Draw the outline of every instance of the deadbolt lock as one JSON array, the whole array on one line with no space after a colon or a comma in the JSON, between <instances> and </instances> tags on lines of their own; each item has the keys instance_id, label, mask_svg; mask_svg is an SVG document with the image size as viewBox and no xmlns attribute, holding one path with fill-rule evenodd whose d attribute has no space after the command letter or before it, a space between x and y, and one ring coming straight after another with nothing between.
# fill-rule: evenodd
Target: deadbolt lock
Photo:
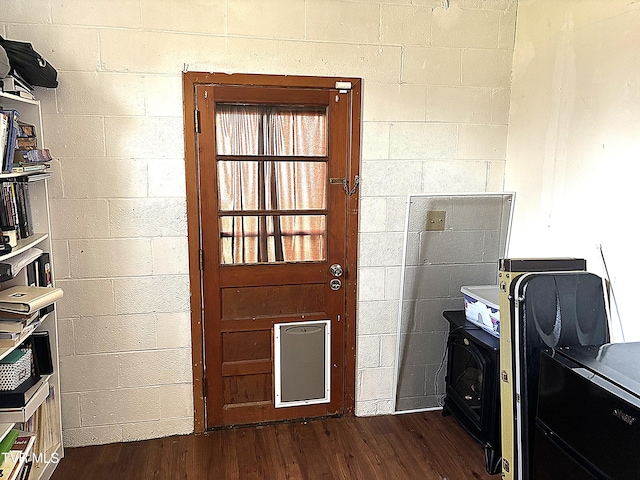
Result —
<instances>
[{"instance_id":1,"label":"deadbolt lock","mask_svg":"<svg viewBox=\"0 0 640 480\"><path fill-rule=\"evenodd\" d=\"M340 289L342 284L341 280L337 279L332 279L329 284L329 285L331 289L332 290L336 291Z\"/></svg>"}]
</instances>

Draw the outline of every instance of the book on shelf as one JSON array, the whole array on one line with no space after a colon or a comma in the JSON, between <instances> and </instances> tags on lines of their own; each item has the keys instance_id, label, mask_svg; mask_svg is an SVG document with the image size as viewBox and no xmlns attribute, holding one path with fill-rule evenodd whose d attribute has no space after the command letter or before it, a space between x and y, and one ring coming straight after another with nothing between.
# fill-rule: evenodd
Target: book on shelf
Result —
<instances>
[{"instance_id":1,"label":"book on shelf","mask_svg":"<svg viewBox=\"0 0 640 480\"><path fill-rule=\"evenodd\" d=\"M18 122L18 132L17 134L18 138L36 138L36 127L33 125L20 120Z\"/></svg>"},{"instance_id":2,"label":"book on shelf","mask_svg":"<svg viewBox=\"0 0 640 480\"><path fill-rule=\"evenodd\" d=\"M11 450L26 453L30 452L32 446L33 446L35 439L35 435L31 432L19 431L19 434L12 447Z\"/></svg>"},{"instance_id":3,"label":"book on shelf","mask_svg":"<svg viewBox=\"0 0 640 480\"><path fill-rule=\"evenodd\" d=\"M29 313L37 311L59 300L63 295L62 289L55 287L29 286L24 285L17 285L4 290L0 291L0 310L17 313Z\"/></svg>"},{"instance_id":4,"label":"book on shelf","mask_svg":"<svg viewBox=\"0 0 640 480\"><path fill-rule=\"evenodd\" d=\"M22 78L15 75L8 75L0 79L2 91L9 93L13 93L19 91L28 93L33 94L35 88L27 82Z\"/></svg>"},{"instance_id":5,"label":"book on shelf","mask_svg":"<svg viewBox=\"0 0 640 480\"><path fill-rule=\"evenodd\" d=\"M33 460L31 456L32 450L35 443L36 437L28 437L23 441L28 442L25 446L25 452L20 454L24 460L24 464L15 471L15 478L9 479L10 480L27 480L30 478L30 474L33 464ZM18 442L24 437L19 437L17 441ZM14 473L12 471L12 476Z\"/></svg>"},{"instance_id":6,"label":"book on shelf","mask_svg":"<svg viewBox=\"0 0 640 480\"><path fill-rule=\"evenodd\" d=\"M36 171L43 171L51 165L45 162L50 162L52 158L50 151L44 148L38 148L36 129L34 125L21 121L19 110L8 109L6 110L0 110L1 115L0 120L0 144L2 144L2 173L22 173Z\"/></svg>"},{"instance_id":7,"label":"book on shelf","mask_svg":"<svg viewBox=\"0 0 640 480\"><path fill-rule=\"evenodd\" d=\"M3 182L0 187L0 201L4 208L0 210L0 223L4 232L15 230L18 239L20 238L18 230L19 220L18 221L17 201L15 193L16 192L15 187L12 182Z\"/></svg>"},{"instance_id":8,"label":"book on shelf","mask_svg":"<svg viewBox=\"0 0 640 480\"><path fill-rule=\"evenodd\" d=\"M10 240L9 244L13 246L17 245L17 240L20 239L17 222L17 213L15 205L17 205L12 198L12 188L7 184L0 184L0 224L3 236L9 236ZM11 237L15 238L16 245L11 241Z\"/></svg>"},{"instance_id":9,"label":"book on shelf","mask_svg":"<svg viewBox=\"0 0 640 480\"><path fill-rule=\"evenodd\" d=\"M29 185L25 183L14 183L14 188L16 192L16 204L18 211L18 225L21 237L22 238L26 238L34 233L31 211L29 189Z\"/></svg>"},{"instance_id":10,"label":"book on shelf","mask_svg":"<svg viewBox=\"0 0 640 480\"><path fill-rule=\"evenodd\" d=\"M38 149L38 144L35 125L34 125L18 120L17 140L16 147L19 150L33 150Z\"/></svg>"},{"instance_id":11,"label":"book on shelf","mask_svg":"<svg viewBox=\"0 0 640 480\"><path fill-rule=\"evenodd\" d=\"M50 255L48 252L43 252L38 261L38 269L37 274L38 276L37 285L43 287L53 287L53 282L51 266Z\"/></svg>"},{"instance_id":12,"label":"book on shelf","mask_svg":"<svg viewBox=\"0 0 640 480\"><path fill-rule=\"evenodd\" d=\"M11 422L0 422L0 443L5 436L15 427L15 423Z\"/></svg>"},{"instance_id":13,"label":"book on shelf","mask_svg":"<svg viewBox=\"0 0 640 480\"><path fill-rule=\"evenodd\" d=\"M14 165L22 166L25 164L49 162L53 160L49 149L33 149L27 150L17 149L14 158Z\"/></svg>"},{"instance_id":14,"label":"book on shelf","mask_svg":"<svg viewBox=\"0 0 640 480\"><path fill-rule=\"evenodd\" d=\"M60 446L62 441L59 428L60 414L57 404L56 393L52 385L50 385L50 394L35 412L29 420L23 424L23 429L32 432L36 433L36 441L32 451L36 457L43 455L49 458L57 458L57 450ZM35 467L44 465L40 463Z\"/></svg>"},{"instance_id":15,"label":"book on shelf","mask_svg":"<svg viewBox=\"0 0 640 480\"><path fill-rule=\"evenodd\" d=\"M4 164L4 159L8 142L10 127L10 115L6 112L0 110L0 157Z\"/></svg>"},{"instance_id":16,"label":"book on shelf","mask_svg":"<svg viewBox=\"0 0 640 480\"><path fill-rule=\"evenodd\" d=\"M10 480L20 480L28 478L28 472L32 463L30 458L36 439L36 435L30 432L18 430L18 434L14 442L9 451L3 454L3 461L0 467L1 471L0 478Z\"/></svg>"},{"instance_id":17,"label":"book on shelf","mask_svg":"<svg viewBox=\"0 0 640 480\"><path fill-rule=\"evenodd\" d=\"M13 163L10 172L13 173L43 172L50 168L50 163L34 162L20 162L18 163Z\"/></svg>"},{"instance_id":18,"label":"book on shelf","mask_svg":"<svg viewBox=\"0 0 640 480\"><path fill-rule=\"evenodd\" d=\"M0 228L2 231L2 235L15 235L15 240L26 238L34 233L33 226L29 183L21 180L4 182L0 183Z\"/></svg>"},{"instance_id":19,"label":"book on shelf","mask_svg":"<svg viewBox=\"0 0 640 480\"><path fill-rule=\"evenodd\" d=\"M0 464L4 463L4 454L10 451L17 438L18 438L19 432L17 429L11 429L0 442Z\"/></svg>"},{"instance_id":20,"label":"book on shelf","mask_svg":"<svg viewBox=\"0 0 640 480\"><path fill-rule=\"evenodd\" d=\"M53 281L51 271L50 255L46 252L42 252L42 254L36 259L25 267L26 269L27 285L45 287L53 287ZM53 303L40 309L40 316L43 317L54 310L54 305Z\"/></svg>"},{"instance_id":21,"label":"book on shelf","mask_svg":"<svg viewBox=\"0 0 640 480\"><path fill-rule=\"evenodd\" d=\"M27 280L26 285L33 286L40 286L38 282L38 263L37 259L26 265L25 269Z\"/></svg>"},{"instance_id":22,"label":"book on shelf","mask_svg":"<svg viewBox=\"0 0 640 480\"><path fill-rule=\"evenodd\" d=\"M28 325L20 332L0 332L0 348L9 348L18 346L22 343L40 326L42 320L34 321Z\"/></svg>"},{"instance_id":23,"label":"book on shelf","mask_svg":"<svg viewBox=\"0 0 640 480\"><path fill-rule=\"evenodd\" d=\"M32 150L37 149L37 138L35 137L18 137L17 139L17 143L16 145L18 150Z\"/></svg>"},{"instance_id":24,"label":"book on shelf","mask_svg":"<svg viewBox=\"0 0 640 480\"><path fill-rule=\"evenodd\" d=\"M20 314L15 314L8 312L0 312L0 332L11 332L20 333L35 321L40 319L40 311L26 315Z\"/></svg>"},{"instance_id":25,"label":"book on shelf","mask_svg":"<svg viewBox=\"0 0 640 480\"><path fill-rule=\"evenodd\" d=\"M20 114L18 110L9 109L0 111L6 114L8 118L8 126L3 155L2 170L3 173L11 173L13 164L16 144L17 140L18 124Z\"/></svg>"}]
</instances>

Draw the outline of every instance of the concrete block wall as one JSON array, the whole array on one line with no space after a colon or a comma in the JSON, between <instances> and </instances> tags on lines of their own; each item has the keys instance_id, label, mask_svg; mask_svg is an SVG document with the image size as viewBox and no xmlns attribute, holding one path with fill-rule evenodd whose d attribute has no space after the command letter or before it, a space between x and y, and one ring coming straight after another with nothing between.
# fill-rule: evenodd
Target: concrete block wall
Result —
<instances>
[{"instance_id":1,"label":"concrete block wall","mask_svg":"<svg viewBox=\"0 0 640 480\"><path fill-rule=\"evenodd\" d=\"M5 0L0 15L0 31L6 38L28 41L58 69L60 85L57 90L37 89L42 101L46 143L56 158L50 190L56 277L66 296L59 304L64 441L69 446L114 442L189 432L193 430L188 276L182 126L181 74L182 70L362 77L364 82L364 116L362 154L360 276L358 331L358 364L357 415L390 413L405 202L408 193L501 190L503 180L516 0L110 0Z\"/></svg>"}]
</instances>

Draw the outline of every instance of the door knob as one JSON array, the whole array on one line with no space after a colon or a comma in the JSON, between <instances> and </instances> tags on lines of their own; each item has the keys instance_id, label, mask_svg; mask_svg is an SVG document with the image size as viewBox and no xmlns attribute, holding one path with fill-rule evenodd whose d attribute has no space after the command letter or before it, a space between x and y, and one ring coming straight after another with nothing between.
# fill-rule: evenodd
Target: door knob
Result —
<instances>
[{"instance_id":1,"label":"door knob","mask_svg":"<svg viewBox=\"0 0 640 480\"><path fill-rule=\"evenodd\" d=\"M343 272L342 266L341 265L336 263L337 264L332 264L329 269L331 274L336 277L338 277L342 276Z\"/></svg>"},{"instance_id":2,"label":"door knob","mask_svg":"<svg viewBox=\"0 0 640 480\"><path fill-rule=\"evenodd\" d=\"M336 291L340 289L342 284L341 280L337 279L332 279L329 284L329 285L331 289L332 290Z\"/></svg>"}]
</instances>

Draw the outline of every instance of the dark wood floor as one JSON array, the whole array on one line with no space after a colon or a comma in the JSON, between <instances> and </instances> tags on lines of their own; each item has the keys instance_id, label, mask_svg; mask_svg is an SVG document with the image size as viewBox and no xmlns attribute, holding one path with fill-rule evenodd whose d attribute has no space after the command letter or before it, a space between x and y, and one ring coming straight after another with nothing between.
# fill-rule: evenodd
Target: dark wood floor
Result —
<instances>
[{"instance_id":1,"label":"dark wood floor","mask_svg":"<svg viewBox=\"0 0 640 480\"><path fill-rule=\"evenodd\" d=\"M84 480L203 479L355 479L466 480L470 479L495 480L500 476L489 476L484 468L483 449L449 416L443 418L439 412L388 416L330 419L230 429L185 436L176 436L145 441L66 449L64 458L57 468L52 480Z\"/></svg>"}]
</instances>

